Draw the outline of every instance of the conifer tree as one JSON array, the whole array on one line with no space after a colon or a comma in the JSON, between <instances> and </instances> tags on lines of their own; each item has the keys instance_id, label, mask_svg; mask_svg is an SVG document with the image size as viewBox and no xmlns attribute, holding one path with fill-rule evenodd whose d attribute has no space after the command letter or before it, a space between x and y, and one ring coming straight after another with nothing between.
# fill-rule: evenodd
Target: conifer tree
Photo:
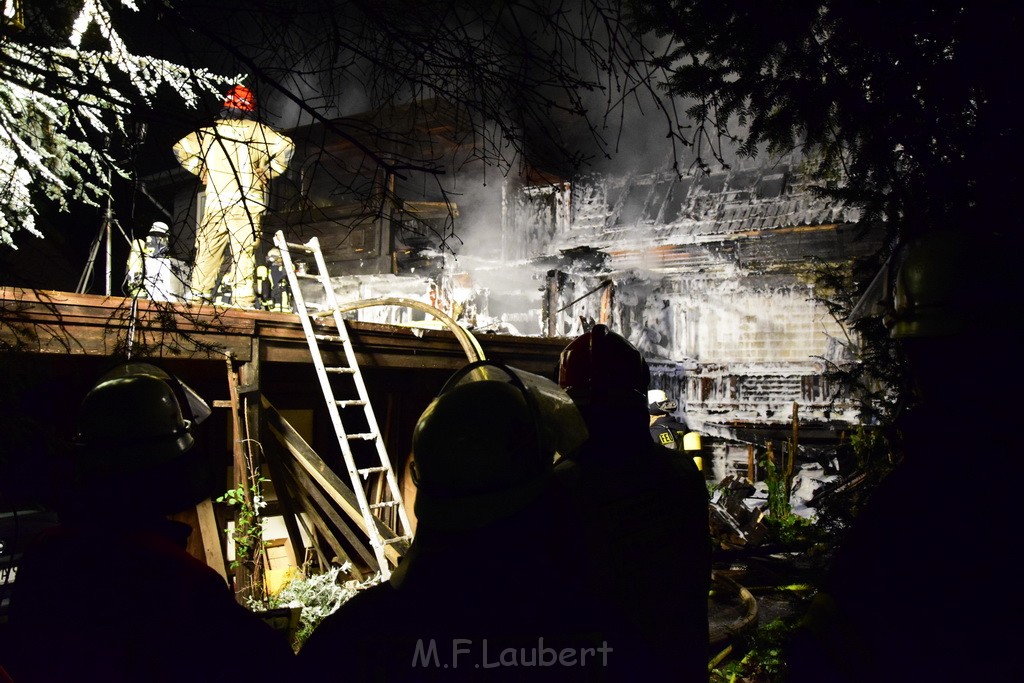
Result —
<instances>
[{"instance_id":1,"label":"conifer tree","mask_svg":"<svg viewBox=\"0 0 1024 683\"><path fill-rule=\"evenodd\" d=\"M126 134L126 123L135 111L150 106L159 90L178 94L186 106L193 107L204 93L220 93L225 85L240 78L221 76L203 68L194 68L133 52L138 48L123 40L106 4L95 0L83 0L75 3L26 3L24 18L5 17L0 53L0 244L15 248L19 230L41 236L35 222L42 202L52 202L66 212L76 203L96 206L110 193L111 177L127 173L116 162L109 150L112 138ZM139 11L133 0L119 0L124 10Z\"/></svg>"}]
</instances>

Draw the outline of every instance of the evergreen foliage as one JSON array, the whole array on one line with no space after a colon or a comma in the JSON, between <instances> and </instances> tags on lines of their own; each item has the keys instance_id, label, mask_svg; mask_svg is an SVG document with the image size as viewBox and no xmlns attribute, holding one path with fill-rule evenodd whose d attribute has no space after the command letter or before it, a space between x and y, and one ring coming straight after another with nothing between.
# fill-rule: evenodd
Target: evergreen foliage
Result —
<instances>
[{"instance_id":1,"label":"evergreen foliage","mask_svg":"<svg viewBox=\"0 0 1024 683\"><path fill-rule=\"evenodd\" d=\"M812 168L824 191L863 208L865 220L885 219L894 231L911 235L941 227L977 231L977 212L991 216L1002 198L996 188L1017 186L1005 174L1019 180L1020 118L1015 105L1015 79L1008 76L1022 33L1022 13L1015 5L1003 3L850 2L841 0L795 3L776 0L755 3L714 0L658 0L629 3L639 29L652 31L667 40L665 52L655 62L672 73L666 90L691 101L687 112L696 123L690 138L712 159L719 153L724 139L740 144L743 152L752 156L762 149L785 153L800 145L816 160Z\"/></svg>"},{"instance_id":2,"label":"evergreen foliage","mask_svg":"<svg viewBox=\"0 0 1024 683\"><path fill-rule=\"evenodd\" d=\"M94 0L83 0L75 6L63 3L58 8L25 2L25 30L0 38L0 195L0 244L16 248L15 239L20 230L42 237L35 223L41 202L53 202L61 211L68 211L74 202L96 206L109 194L112 175L128 177L110 152L112 138L125 135L127 123L135 111L151 106L159 89L178 94L186 106L195 108L202 93L220 93L225 85L241 78L220 76L202 68L191 68L169 61L135 54L120 35L107 6ZM133 11L138 9L132 0L120 0L124 8Z\"/></svg>"}]
</instances>

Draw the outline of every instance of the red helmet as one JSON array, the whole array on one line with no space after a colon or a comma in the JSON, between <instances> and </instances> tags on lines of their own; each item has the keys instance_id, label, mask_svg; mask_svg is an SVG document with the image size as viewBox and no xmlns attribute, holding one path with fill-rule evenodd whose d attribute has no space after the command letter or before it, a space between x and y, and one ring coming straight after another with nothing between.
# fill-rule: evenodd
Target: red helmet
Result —
<instances>
[{"instance_id":1,"label":"red helmet","mask_svg":"<svg viewBox=\"0 0 1024 683\"><path fill-rule=\"evenodd\" d=\"M229 108L247 112L251 112L255 110L255 97L251 90L245 86L241 85L235 85L228 91L223 104L224 108Z\"/></svg>"},{"instance_id":2,"label":"red helmet","mask_svg":"<svg viewBox=\"0 0 1024 683\"><path fill-rule=\"evenodd\" d=\"M617 399L639 397L645 406L650 376L649 367L642 355L627 339L609 330L606 325L596 324L590 332L580 335L561 352L559 370L559 383L576 401L598 402L602 403Z\"/></svg>"}]
</instances>

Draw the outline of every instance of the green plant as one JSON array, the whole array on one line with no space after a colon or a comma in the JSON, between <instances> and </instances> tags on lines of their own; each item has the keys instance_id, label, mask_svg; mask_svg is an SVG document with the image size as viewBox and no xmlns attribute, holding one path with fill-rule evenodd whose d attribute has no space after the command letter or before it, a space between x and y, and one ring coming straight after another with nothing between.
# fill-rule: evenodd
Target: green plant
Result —
<instances>
[{"instance_id":1,"label":"green plant","mask_svg":"<svg viewBox=\"0 0 1024 683\"><path fill-rule=\"evenodd\" d=\"M841 452L844 457L853 461L853 466L845 478L845 483L820 502L817 506L819 526L830 531L836 541L843 535L880 485L899 462L899 453L887 436L890 432L883 428L859 426L849 436Z\"/></svg>"},{"instance_id":2,"label":"green plant","mask_svg":"<svg viewBox=\"0 0 1024 683\"><path fill-rule=\"evenodd\" d=\"M262 493L262 484L270 480L253 474L248 483L242 483L226 492L216 500L236 510L234 528L225 529L234 543L235 557L230 566L233 570L245 569L251 577L251 586L256 598L265 605L269 598L263 578L263 569L266 562L266 549L263 537L263 521L260 511L267 507L267 502Z\"/></svg>"},{"instance_id":3,"label":"green plant","mask_svg":"<svg viewBox=\"0 0 1024 683\"><path fill-rule=\"evenodd\" d=\"M265 550L262 534L264 524L259 511L267 506L259 485L269 480L261 477L255 480L257 485L248 490L243 483L226 492L215 500L237 509L234 528L225 530L230 533L235 547L235 559L231 564L231 568L238 568L241 563L250 563L258 561Z\"/></svg>"},{"instance_id":4,"label":"green plant","mask_svg":"<svg viewBox=\"0 0 1024 683\"><path fill-rule=\"evenodd\" d=\"M769 530L770 536L777 542L788 545L822 541L823 531L816 526L816 518L809 519L793 513L791 502L791 479L792 465L794 461L792 441L787 441L787 457L783 459L786 464L781 467L776 464L776 459L770 446L763 462L768 495L768 515L762 520Z\"/></svg>"},{"instance_id":5,"label":"green plant","mask_svg":"<svg viewBox=\"0 0 1024 683\"><path fill-rule=\"evenodd\" d=\"M797 623L796 619L777 619L758 628L749 635L742 638L737 642L734 652L742 653L742 656L730 658L712 669L710 675L710 683L737 683L741 681L759 682L778 681L784 680L786 669L784 654L784 647Z\"/></svg>"},{"instance_id":6,"label":"green plant","mask_svg":"<svg viewBox=\"0 0 1024 683\"><path fill-rule=\"evenodd\" d=\"M795 545L824 540L824 535L816 525L814 519L810 519L788 512L782 517L766 517L763 521L769 530L770 536L783 545Z\"/></svg>"},{"instance_id":7,"label":"green plant","mask_svg":"<svg viewBox=\"0 0 1024 683\"><path fill-rule=\"evenodd\" d=\"M861 423L850 436L850 443L859 469L868 469L876 467L887 469L892 465L892 453L888 441L880 430L876 429L867 430Z\"/></svg>"},{"instance_id":8,"label":"green plant","mask_svg":"<svg viewBox=\"0 0 1024 683\"><path fill-rule=\"evenodd\" d=\"M271 609L284 607L301 608L299 627L294 637L292 648L297 652L322 620L334 612L359 591L379 583L382 576L378 573L362 581L352 579L345 581L338 580L341 574L348 574L352 565L347 562L339 567L334 567L325 572L316 574L307 574L308 567L304 568L301 574L284 585L276 595L271 596L266 604L253 600L248 601L248 608L255 610Z\"/></svg>"},{"instance_id":9,"label":"green plant","mask_svg":"<svg viewBox=\"0 0 1024 683\"><path fill-rule=\"evenodd\" d=\"M768 508L770 517L777 520L787 517L791 512L789 479L784 468L780 469L777 465L770 446L763 463L768 495Z\"/></svg>"}]
</instances>

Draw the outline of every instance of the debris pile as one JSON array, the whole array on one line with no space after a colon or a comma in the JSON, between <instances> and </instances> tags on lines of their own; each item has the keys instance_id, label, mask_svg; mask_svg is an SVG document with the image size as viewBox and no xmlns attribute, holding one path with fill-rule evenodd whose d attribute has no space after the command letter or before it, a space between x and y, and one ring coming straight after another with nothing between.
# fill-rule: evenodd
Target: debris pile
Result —
<instances>
[{"instance_id":1,"label":"debris pile","mask_svg":"<svg viewBox=\"0 0 1024 683\"><path fill-rule=\"evenodd\" d=\"M711 534L722 549L748 548L760 546L765 540L769 530L763 521L765 514L763 509L767 503L767 499L762 500L756 496L758 487L743 479L730 475L720 481L711 497L710 504L710 516Z\"/></svg>"}]
</instances>

